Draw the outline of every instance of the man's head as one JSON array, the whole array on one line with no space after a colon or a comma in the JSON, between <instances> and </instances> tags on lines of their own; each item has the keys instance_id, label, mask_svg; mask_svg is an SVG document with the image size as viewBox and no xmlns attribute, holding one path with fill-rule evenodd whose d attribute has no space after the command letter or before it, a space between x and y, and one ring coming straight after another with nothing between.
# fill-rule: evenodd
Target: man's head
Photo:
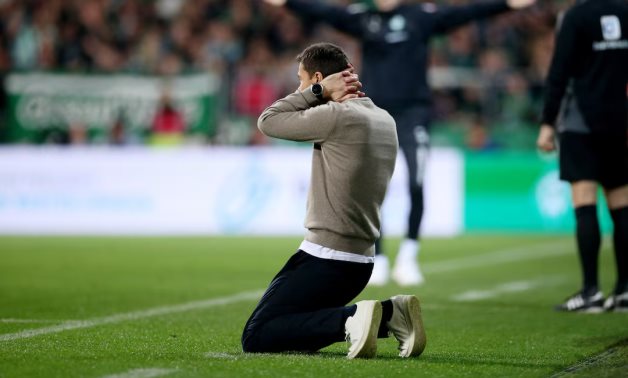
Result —
<instances>
[{"instance_id":1,"label":"man's head","mask_svg":"<svg viewBox=\"0 0 628 378\"><path fill-rule=\"evenodd\" d=\"M297 56L297 62L299 62L298 75L300 83L299 90L301 91L313 84L321 81L324 77L347 69L349 62L348 58L344 52L336 45L329 43L317 43L308 47Z\"/></svg>"}]
</instances>

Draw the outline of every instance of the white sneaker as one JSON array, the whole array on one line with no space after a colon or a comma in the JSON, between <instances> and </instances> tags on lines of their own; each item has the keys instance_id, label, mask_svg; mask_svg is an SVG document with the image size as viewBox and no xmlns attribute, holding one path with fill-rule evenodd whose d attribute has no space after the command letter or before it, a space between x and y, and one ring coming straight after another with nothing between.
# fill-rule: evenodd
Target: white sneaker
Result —
<instances>
[{"instance_id":1,"label":"white sneaker","mask_svg":"<svg viewBox=\"0 0 628 378\"><path fill-rule=\"evenodd\" d=\"M382 315L382 307L380 302L375 300L364 300L356 303L357 307L355 314L347 319L345 323L345 331L346 339L350 344L347 358L351 359L356 358L371 358L375 357L377 348L377 337Z\"/></svg>"},{"instance_id":2,"label":"white sneaker","mask_svg":"<svg viewBox=\"0 0 628 378\"><path fill-rule=\"evenodd\" d=\"M388 258L384 255L375 255L373 270L369 281L367 285L372 286L382 286L386 285L389 281L390 277L390 267Z\"/></svg>"},{"instance_id":3,"label":"white sneaker","mask_svg":"<svg viewBox=\"0 0 628 378\"><path fill-rule=\"evenodd\" d=\"M399 356L404 357L419 356L425 348L426 344L426 337L423 325L419 300L415 295L398 295L391 298L393 306L393 313L390 321L386 323L389 330L399 342Z\"/></svg>"},{"instance_id":4,"label":"white sneaker","mask_svg":"<svg viewBox=\"0 0 628 378\"><path fill-rule=\"evenodd\" d=\"M406 259L404 258L400 259L398 258L395 263L392 273L393 279L401 286L417 286L423 284L425 281L424 277L420 270L419 265L415 259Z\"/></svg>"}]
</instances>

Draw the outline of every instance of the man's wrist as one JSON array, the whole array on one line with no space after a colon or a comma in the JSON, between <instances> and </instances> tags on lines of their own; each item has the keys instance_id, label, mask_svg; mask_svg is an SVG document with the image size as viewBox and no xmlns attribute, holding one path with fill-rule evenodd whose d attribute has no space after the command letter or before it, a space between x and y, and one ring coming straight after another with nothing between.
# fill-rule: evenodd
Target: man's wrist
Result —
<instances>
[{"instance_id":1,"label":"man's wrist","mask_svg":"<svg viewBox=\"0 0 628 378\"><path fill-rule=\"evenodd\" d=\"M310 87L310 91L314 94L317 99L321 101L324 101L326 93L326 90L324 86L320 83L315 83Z\"/></svg>"}]
</instances>

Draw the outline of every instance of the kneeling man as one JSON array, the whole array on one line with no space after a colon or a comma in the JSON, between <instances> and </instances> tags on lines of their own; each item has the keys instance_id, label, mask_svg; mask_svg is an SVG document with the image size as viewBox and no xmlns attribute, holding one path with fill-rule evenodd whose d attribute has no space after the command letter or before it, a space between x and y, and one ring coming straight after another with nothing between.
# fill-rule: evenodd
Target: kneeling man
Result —
<instances>
[{"instance_id":1,"label":"kneeling man","mask_svg":"<svg viewBox=\"0 0 628 378\"><path fill-rule=\"evenodd\" d=\"M366 286L373 268L375 241L379 238L381 206L395 166L398 144L395 124L393 118L360 92L361 86L344 52L334 44L320 43L308 47L297 57L300 86L297 91L276 102L264 111L257 122L261 131L271 137L313 143L312 170L305 223L306 235L298 250L274 278L247 323L242 336L242 345L245 352L315 351L345 339L349 342L348 358L376 356L376 338L393 334L400 343L400 357L418 356L423 350L426 342L418 300L415 296L399 295L384 301L368 300L347 306Z\"/></svg>"}]
</instances>

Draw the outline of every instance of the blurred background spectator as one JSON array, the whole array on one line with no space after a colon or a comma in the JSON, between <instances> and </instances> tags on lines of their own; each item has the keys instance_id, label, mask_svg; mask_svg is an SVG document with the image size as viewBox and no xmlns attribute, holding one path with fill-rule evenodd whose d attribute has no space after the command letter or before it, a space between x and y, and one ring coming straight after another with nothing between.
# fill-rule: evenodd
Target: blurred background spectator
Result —
<instances>
[{"instance_id":1,"label":"blurred background spectator","mask_svg":"<svg viewBox=\"0 0 628 378\"><path fill-rule=\"evenodd\" d=\"M271 142L257 131L255 120L262 110L276 99L297 88L295 55L308 43L324 40L338 44L358 58L357 45L349 38L323 26L304 24L286 10L250 0L0 0L0 115L1 139L4 143L37 142L71 144L103 143L124 144L129 126L116 108L103 137L94 137L89 125L78 122L67 122L45 131L45 137L18 139L10 128L15 127L6 77L12 73L46 72L86 75L138 75L170 78L209 72L220 83L210 94L212 106L203 121L218 124L193 135L194 142L221 144L265 144ZM500 148L533 148L543 82L553 48L553 31L557 11L567 5L557 2L540 4L531 9L507 14L487 21L471 24L433 41L430 76L435 93L434 100L435 122L433 140L436 145L452 145L477 150ZM180 134L182 144L193 130L179 94L153 94L154 105L143 126L148 136L145 141L155 140L149 134ZM441 3L463 3L467 0L453 0ZM360 61L353 63L359 69Z\"/></svg>"},{"instance_id":2,"label":"blurred background spectator","mask_svg":"<svg viewBox=\"0 0 628 378\"><path fill-rule=\"evenodd\" d=\"M186 124L182 113L174 105L171 96L169 88L163 88L158 108L157 109L151 127L152 140L154 144L180 144L181 141L185 132Z\"/></svg>"}]
</instances>

